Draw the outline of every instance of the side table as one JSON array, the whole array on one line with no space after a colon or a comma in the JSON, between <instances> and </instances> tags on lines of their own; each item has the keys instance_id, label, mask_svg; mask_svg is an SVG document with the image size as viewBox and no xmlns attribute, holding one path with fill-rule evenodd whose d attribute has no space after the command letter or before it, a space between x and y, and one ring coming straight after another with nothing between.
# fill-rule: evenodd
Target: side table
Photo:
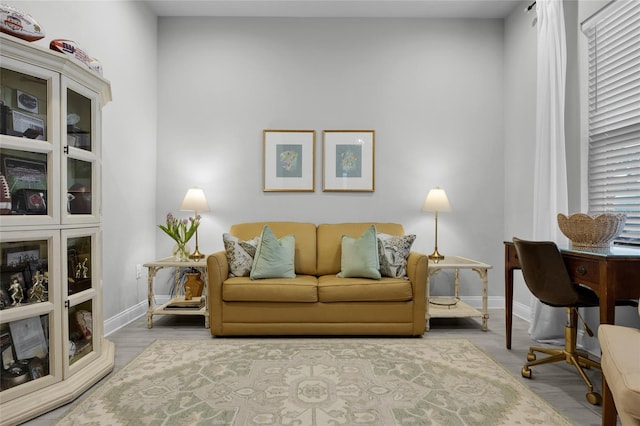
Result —
<instances>
[{"instance_id":1,"label":"side table","mask_svg":"<svg viewBox=\"0 0 640 426\"><path fill-rule=\"evenodd\" d=\"M197 261L193 260L183 261L177 261L172 257L168 257L152 262L146 263L142 266L148 268L148 303L147 320L149 329L153 328L153 315L202 315L205 319L205 328L209 328L209 322L208 305L206 298L208 283L206 260ZM176 296L166 303L156 307L153 288L155 277L158 271L164 268L193 268L199 271L204 284L202 292L201 299L204 303L204 307L170 309L168 306L177 302L184 301L184 297Z\"/></svg>"},{"instance_id":2,"label":"side table","mask_svg":"<svg viewBox=\"0 0 640 426\"><path fill-rule=\"evenodd\" d=\"M430 318L445 318L478 317L482 318L482 331L488 331L488 319L489 319L487 298L488 296L488 270L493 267L485 263L457 256L445 256L445 258L437 262L430 259L428 265L426 292L426 330L430 330ZM482 282L482 310L480 311L461 301L459 297L459 274L461 269L467 269L475 271L479 276ZM445 269L454 270L454 293L453 297L430 297L430 277Z\"/></svg>"}]
</instances>

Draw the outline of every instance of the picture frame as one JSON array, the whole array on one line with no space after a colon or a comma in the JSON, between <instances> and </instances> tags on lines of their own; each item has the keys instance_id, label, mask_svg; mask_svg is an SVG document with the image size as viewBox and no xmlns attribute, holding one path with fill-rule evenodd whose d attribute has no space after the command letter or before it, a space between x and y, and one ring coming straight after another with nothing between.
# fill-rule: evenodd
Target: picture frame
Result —
<instances>
[{"instance_id":1,"label":"picture frame","mask_svg":"<svg viewBox=\"0 0 640 426\"><path fill-rule=\"evenodd\" d=\"M43 359L48 355L48 342L47 342L40 317L31 317L14 321L9 323L11 335L13 341L15 353L19 360L26 360L35 357Z\"/></svg>"},{"instance_id":2,"label":"picture frame","mask_svg":"<svg viewBox=\"0 0 640 426\"><path fill-rule=\"evenodd\" d=\"M315 130L276 130L264 129L263 134L263 192L315 192Z\"/></svg>"},{"instance_id":3,"label":"picture frame","mask_svg":"<svg viewBox=\"0 0 640 426\"><path fill-rule=\"evenodd\" d=\"M15 363L16 359L15 353L10 333L8 327L0 331L0 350L1 364L3 370L7 370L11 365Z\"/></svg>"},{"instance_id":4,"label":"picture frame","mask_svg":"<svg viewBox=\"0 0 640 426\"><path fill-rule=\"evenodd\" d=\"M47 189L47 165L45 161L29 160L16 157L4 157L2 166L4 170L4 174L12 194L20 189L29 189L42 191Z\"/></svg>"},{"instance_id":5,"label":"picture frame","mask_svg":"<svg viewBox=\"0 0 640 426\"><path fill-rule=\"evenodd\" d=\"M17 106L21 109L33 113L38 114L38 107L39 103L37 97L33 95L23 91L19 89L16 90Z\"/></svg>"},{"instance_id":6,"label":"picture frame","mask_svg":"<svg viewBox=\"0 0 640 426\"><path fill-rule=\"evenodd\" d=\"M323 192L373 192L375 188L375 130L323 130Z\"/></svg>"},{"instance_id":7,"label":"picture frame","mask_svg":"<svg viewBox=\"0 0 640 426\"><path fill-rule=\"evenodd\" d=\"M30 139L38 139L43 140L45 132L45 122L40 118L14 110L12 114L13 126L14 131Z\"/></svg>"}]
</instances>

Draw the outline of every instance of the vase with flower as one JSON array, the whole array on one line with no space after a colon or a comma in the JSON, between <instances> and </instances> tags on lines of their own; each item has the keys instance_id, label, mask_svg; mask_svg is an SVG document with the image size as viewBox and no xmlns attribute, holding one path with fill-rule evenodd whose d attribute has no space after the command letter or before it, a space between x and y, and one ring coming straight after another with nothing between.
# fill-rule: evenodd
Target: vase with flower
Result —
<instances>
[{"instance_id":1,"label":"vase with flower","mask_svg":"<svg viewBox=\"0 0 640 426\"><path fill-rule=\"evenodd\" d=\"M166 215L166 223L157 226L161 229L175 241L176 245L174 248L173 253L176 259L180 261L187 261L189 258L189 250L187 243L195 233L200 221L200 216L190 217L187 219L179 219L174 217L171 212Z\"/></svg>"}]
</instances>

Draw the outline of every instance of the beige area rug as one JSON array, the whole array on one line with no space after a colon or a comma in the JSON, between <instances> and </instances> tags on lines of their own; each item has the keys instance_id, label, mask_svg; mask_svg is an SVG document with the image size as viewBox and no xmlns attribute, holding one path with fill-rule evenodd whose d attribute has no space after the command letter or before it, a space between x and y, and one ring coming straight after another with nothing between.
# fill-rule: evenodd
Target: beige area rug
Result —
<instances>
[{"instance_id":1,"label":"beige area rug","mask_svg":"<svg viewBox=\"0 0 640 426\"><path fill-rule=\"evenodd\" d=\"M157 340L64 415L58 425L382 425L568 425L571 423L467 339L388 338L320 339L232 339L220 338L207 340Z\"/></svg>"}]
</instances>

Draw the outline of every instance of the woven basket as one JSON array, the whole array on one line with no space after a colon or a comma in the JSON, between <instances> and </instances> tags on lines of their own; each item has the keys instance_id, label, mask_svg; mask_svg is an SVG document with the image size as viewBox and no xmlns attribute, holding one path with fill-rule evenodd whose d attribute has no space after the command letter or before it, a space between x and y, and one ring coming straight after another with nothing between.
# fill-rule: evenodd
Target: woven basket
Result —
<instances>
[{"instance_id":1,"label":"woven basket","mask_svg":"<svg viewBox=\"0 0 640 426\"><path fill-rule=\"evenodd\" d=\"M623 213L607 213L595 215L589 215L581 213L575 213L568 216L558 213L557 218L560 229L572 242L572 248L577 249L608 249L612 240L622 231L626 221L626 215Z\"/></svg>"}]
</instances>

